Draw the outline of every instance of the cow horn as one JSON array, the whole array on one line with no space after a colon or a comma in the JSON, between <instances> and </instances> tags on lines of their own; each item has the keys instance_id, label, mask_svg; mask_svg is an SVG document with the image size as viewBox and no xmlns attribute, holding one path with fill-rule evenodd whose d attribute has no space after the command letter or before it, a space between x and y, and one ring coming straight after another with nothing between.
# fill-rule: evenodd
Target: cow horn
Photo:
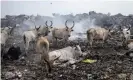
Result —
<instances>
[{"instance_id":1,"label":"cow horn","mask_svg":"<svg viewBox=\"0 0 133 80\"><path fill-rule=\"evenodd\" d=\"M39 30L41 26L41 25L36 29Z\"/></svg>"},{"instance_id":2,"label":"cow horn","mask_svg":"<svg viewBox=\"0 0 133 80\"><path fill-rule=\"evenodd\" d=\"M69 20L66 20L65 25L68 30L67 21Z\"/></svg>"},{"instance_id":3,"label":"cow horn","mask_svg":"<svg viewBox=\"0 0 133 80\"><path fill-rule=\"evenodd\" d=\"M48 27L47 22L46 20L45 24L47 28Z\"/></svg>"},{"instance_id":4,"label":"cow horn","mask_svg":"<svg viewBox=\"0 0 133 80\"><path fill-rule=\"evenodd\" d=\"M72 25L71 29L74 27L75 23L73 20L73 27Z\"/></svg>"},{"instance_id":5,"label":"cow horn","mask_svg":"<svg viewBox=\"0 0 133 80\"><path fill-rule=\"evenodd\" d=\"M129 26L129 29L128 27L127 31L130 30L131 26Z\"/></svg>"},{"instance_id":6,"label":"cow horn","mask_svg":"<svg viewBox=\"0 0 133 80\"><path fill-rule=\"evenodd\" d=\"M33 20L32 22L34 23L35 29L37 29L36 26L35 22Z\"/></svg>"},{"instance_id":7,"label":"cow horn","mask_svg":"<svg viewBox=\"0 0 133 80\"><path fill-rule=\"evenodd\" d=\"M50 21L51 23L50 27L52 27L53 23L54 22Z\"/></svg>"}]
</instances>

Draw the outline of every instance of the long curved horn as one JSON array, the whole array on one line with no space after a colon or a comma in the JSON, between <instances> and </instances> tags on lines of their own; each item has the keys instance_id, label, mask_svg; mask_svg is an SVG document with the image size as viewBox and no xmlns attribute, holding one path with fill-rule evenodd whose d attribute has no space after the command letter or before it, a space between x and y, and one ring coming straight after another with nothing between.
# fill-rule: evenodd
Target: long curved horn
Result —
<instances>
[{"instance_id":1,"label":"long curved horn","mask_svg":"<svg viewBox=\"0 0 133 80\"><path fill-rule=\"evenodd\" d=\"M39 30L41 26L41 25L37 28L35 29Z\"/></svg>"},{"instance_id":2,"label":"long curved horn","mask_svg":"<svg viewBox=\"0 0 133 80\"><path fill-rule=\"evenodd\" d=\"M50 27L52 27L53 23L54 22L50 21L51 23Z\"/></svg>"},{"instance_id":3,"label":"long curved horn","mask_svg":"<svg viewBox=\"0 0 133 80\"><path fill-rule=\"evenodd\" d=\"M48 27L47 22L46 20L45 24L47 28Z\"/></svg>"},{"instance_id":4,"label":"long curved horn","mask_svg":"<svg viewBox=\"0 0 133 80\"><path fill-rule=\"evenodd\" d=\"M68 28L67 23L68 20L66 20L65 24L66 28Z\"/></svg>"},{"instance_id":5,"label":"long curved horn","mask_svg":"<svg viewBox=\"0 0 133 80\"><path fill-rule=\"evenodd\" d=\"M129 27L127 30L127 31L130 30L131 26L130 24Z\"/></svg>"},{"instance_id":6,"label":"long curved horn","mask_svg":"<svg viewBox=\"0 0 133 80\"><path fill-rule=\"evenodd\" d=\"M72 25L71 29L74 27L75 23L73 20L73 27Z\"/></svg>"}]
</instances>

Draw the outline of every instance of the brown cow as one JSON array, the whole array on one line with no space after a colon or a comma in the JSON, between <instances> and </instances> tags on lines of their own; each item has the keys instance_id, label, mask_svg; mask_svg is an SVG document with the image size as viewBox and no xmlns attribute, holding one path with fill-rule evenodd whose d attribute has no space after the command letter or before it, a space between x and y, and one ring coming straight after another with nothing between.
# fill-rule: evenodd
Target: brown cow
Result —
<instances>
[{"instance_id":1,"label":"brown cow","mask_svg":"<svg viewBox=\"0 0 133 80\"><path fill-rule=\"evenodd\" d=\"M46 38L42 36L40 36L39 38L38 36L36 47L37 54L38 53L42 54L41 55L41 64L43 64L45 60L45 62L46 62L49 69L48 68L48 72L51 72L51 64L50 64L48 52L49 52L49 43L47 39L48 38Z\"/></svg>"}]
</instances>

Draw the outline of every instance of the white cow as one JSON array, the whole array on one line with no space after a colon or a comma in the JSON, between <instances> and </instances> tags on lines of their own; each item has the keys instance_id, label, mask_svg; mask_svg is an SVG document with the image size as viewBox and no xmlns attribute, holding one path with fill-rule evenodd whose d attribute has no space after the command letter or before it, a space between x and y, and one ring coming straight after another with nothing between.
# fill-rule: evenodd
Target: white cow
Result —
<instances>
[{"instance_id":1,"label":"white cow","mask_svg":"<svg viewBox=\"0 0 133 80\"><path fill-rule=\"evenodd\" d=\"M128 27L130 28L123 27L125 28L121 29L125 39L126 40L130 39L131 31L130 30L131 26Z\"/></svg>"},{"instance_id":2,"label":"white cow","mask_svg":"<svg viewBox=\"0 0 133 80\"><path fill-rule=\"evenodd\" d=\"M44 34L45 36L49 34L52 28L52 21L51 21L51 25L49 26L47 25L47 21L46 21L46 27L43 27L41 28L41 26L39 26L39 28L36 28L36 25L35 25L35 29L30 30L26 31L23 33L24 47L27 54L27 52L29 48L29 44L30 44L30 42L36 42L37 37L39 34ZM32 49L34 44L32 44ZM35 23L34 23L35 24Z\"/></svg>"},{"instance_id":3,"label":"white cow","mask_svg":"<svg viewBox=\"0 0 133 80\"><path fill-rule=\"evenodd\" d=\"M122 38L123 46L126 46L126 44L128 41L129 39L130 41L131 31L130 30L131 26L130 24L128 28L127 28L124 26L123 30L120 25L120 37Z\"/></svg>"},{"instance_id":4,"label":"white cow","mask_svg":"<svg viewBox=\"0 0 133 80\"><path fill-rule=\"evenodd\" d=\"M73 64L81 60L80 57L80 56L84 55L84 52L83 54L79 45L75 45L77 46L75 47L68 46L68 47L53 51L49 52L49 58L50 60L54 60L58 58L57 62L54 61L53 65L54 65L67 61L67 64Z\"/></svg>"},{"instance_id":5,"label":"white cow","mask_svg":"<svg viewBox=\"0 0 133 80\"><path fill-rule=\"evenodd\" d=\"M9 37L11 33L15 27L14 28L10 27L7 27L3 28L3 29L0 35L0 41L1 45L5 45L7 40Z\"/></svg>"},{"instance_id":6,"label":"white cow","mask_svg":"<svg viewBox=\"0 0 133 80\"><path fill-rule=\"evenodd\" d=\"M30 42L35 42L38 35L39 33L40 35L39 30L39 29L41 26L38 28L37 29L35 25L35 29L29 30L30 31L26 31L23 33L24 47L27 55L27 50L28 52Z\"/></svg>"},{"instance_id":7,"label":"white cow","mask_svg":"<svg viewBox=\"0 0 133 80\"><path fill-rule=\"evenodd\" d=\"M104 41L108 39L109 36L111 36L110 32L111 31L104 28L98 27L94 27L96 28L91 28L87 30L87 38L91 47L92 47L93 41L96 40L102 40L102 43L104 43Z\"/></svg>"}]
</instances>

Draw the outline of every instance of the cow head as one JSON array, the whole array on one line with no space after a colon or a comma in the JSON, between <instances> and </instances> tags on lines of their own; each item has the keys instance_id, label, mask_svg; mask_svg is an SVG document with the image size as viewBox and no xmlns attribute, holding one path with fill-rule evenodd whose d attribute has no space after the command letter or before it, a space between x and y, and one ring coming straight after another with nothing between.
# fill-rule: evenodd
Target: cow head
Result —
<instances>
[{"instance_id":1,"label":"cow head","mask_svg":"<svg viewBox=\"0 0 133 80\"><path fill-rule=\"evenodd\" d=\"M39 30L41 26L41 25L37 28L35 24L35 30L38 31L39 31Z\"/></svg>"},{"instance_id":2,"label":"cow head","mask_svg":"<svg viewBox=\"0 0 133 80\"><path fill-rule=\"evenodd\" d=\"M124 26L123 30L120 25L120 30L121 34L123 34L125 39L128 39L130 36L131 32L130 31L131 25L129 25L128 28Z\"/></svg>"},{"instance_id":3,"label":"cow head","mask_svg":"<svg viewBox=\"0 0 133 80\"><path fill-rule=\"evenodd\" d=\"M41 29L41 24L37 29L35 22L35 21L30 20L34 23L35 29L34 29L37 33L37 35L42 33L39 32L40 27Z\"/></svg>"},{"instance_id":4,"label":"cow head","mask_svg":"<svg viewBox=\"0 0 133 80\"><path fill-rule=\"evenodd\" d=\"M47 20L45 23L46 27L44 27L44 35L46 36L51 32L53 27L52 28L53 22L51 21L50 20L51 24L49 27L47 24Z\"/></svg>"},{"instance_id":5,"label":"cow head","mask_svg":"<svg viewBox=\"0 0 133 80\"><path fill-rule=\"evenodd\" d=\"M16 27L12 27L8 26L9 27L5 27L2 31L3 32L8 34L8 35L12 33L14 28Z\"/></svg>"},{"instance_id":6,"label":"cow head","mask_svg":"<svg viewBox=\"0 0 133 80\"><path fill-rule=\"evenodd\" d=\"M70 37L72 31L74 31L73 28L75 24L73 20L73 25L70 29L67 25L68 19L65 23L66 29L67 34L68 32L68 37Z\"/></svg>"},{"instance_id":7,"label":"cow head","mask_svg":"<svg viewBox=\"0 0 133 80\"><path fill-rule=\"evenodd\" d=\"M111 28L105 28L106 30L106 35L107 33L109 38L112 37L112 33L115 31Z\"/></svg>"},{"instance_id":8,"label":"cow head","mask_svg":"<svg viewBox=\"0 0 133 80\"><path fill-rule=\"evenodd\" d=\"M74 51L75 55L73 55L77 58L83 55L82 50L81 52L81 47L79 45L75 45L74 47Z\"/></svg>"}]
</instances>

